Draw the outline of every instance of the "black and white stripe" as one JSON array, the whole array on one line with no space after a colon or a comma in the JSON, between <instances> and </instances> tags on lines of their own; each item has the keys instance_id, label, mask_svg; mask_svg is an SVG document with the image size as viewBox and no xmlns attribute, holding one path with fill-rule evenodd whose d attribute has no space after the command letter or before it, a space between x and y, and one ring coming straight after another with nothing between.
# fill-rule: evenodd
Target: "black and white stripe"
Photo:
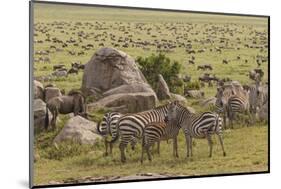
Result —
<instances>
[{"instance_id":1,"label":"black and white stripe","mask_svg":"<svg viewBox=\"0 0 281 189\"><path fill-rule=\"evenodd\" d=\"M99 123L97 128L99 133L104 137L105 147L106 148L105 155L108 155L108 144L110 147L110 154L112 154L113 143L117 140L118 136L117 122L122 115L121 113L115 112L109 112L104 115L102 121ZM107 139L111 137L111 141Z\"/></svg>"},{"instance_id":2,"label":"black and white stripe","mask_svg":"<svg viewBox=\"0 0 281 189\"><path fill-rule=\"evenodd\" d=\"M164 122L154 122L147 124L144 129L144 133L143 140L142 149L141 164L143 161L144 150L146 150L147 155L149 160L151 161L150 147L156 142L161 142L159 141L173 139L173 155L174 157L178 157L177 144L177 138L180 128L180 126L178 125L170 125Z\"/></svg>"},{"instance_id":3,"label":"black and white stripe","mask_svg":"<svg viewBox=\"0 0 281 189\"><path fill-rule=\"evenodd\" d=\"M231 128L233 128L233 122L237 113L243 113L248 116L249 116L250 120L251 120L250 112L250 108L249 99L247 94L243 95L235 95L229 98L227 108L228 106L227 112L227 116L228 116Z\"/></svg>"},{"instance_id":4,"label":"black and white stripe","mask_svg":"<svg viewBox=\"0 0 281 189\"><path fill-rule=\"evenodd\" d=\"M223 142L222 137L222 120L217 113L210 112L206 112L198 114L191 113L188 109L181 105L180 105L178 101L173 101L175 102L170 103L168 108L167 117L168 123L172 125L180 125L184 132L186 138L187 150L187 157L192 156L192 138L207 138L210 149L209 156L212 157L212 148L213 144L211 139L211 135L215 134L218 136L222 149L224 157L226 154L224 150Z\"/></svg>"},{"instance_id":5,"label":"black and white stripe","mask_svg":"<svg viewBox=\"0 0 281 189\"><path fill-rule=\"evenodd\" d=\"M167 112L167 106L163 106L150 110L133 114L128 114L123 116L119 119L118 126L120 138L120 142L119 146L121 154L121 161L124 162L126 161L125 150L127 144L133 140L138 139L142 139L144 131L145 126L150 123L153 122L163 122L166 114Z\"/></svg>"}]
</instances>

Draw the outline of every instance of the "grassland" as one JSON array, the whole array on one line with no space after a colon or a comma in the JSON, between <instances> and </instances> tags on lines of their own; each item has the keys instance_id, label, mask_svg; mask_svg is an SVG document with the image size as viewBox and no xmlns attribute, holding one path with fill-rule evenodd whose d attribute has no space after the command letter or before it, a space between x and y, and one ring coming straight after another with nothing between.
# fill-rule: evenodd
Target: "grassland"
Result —
<instances>
[{"instance_id":1,"label":"grassland","mask_svg":"<svg viewBox=\"0 0 281 189\"><path fill-rule=\"evenodd\" d=\"M196 14L192 13L159 12L154 11L83 7L35 4L34 15L34 23L44 23L47 28L51 28L48 32L52 37L56 37L64 41L71 37L78 39L72 32L84 31L86 33L102 34L105 30L96 30L87 26L82 26L75 31L70 30L76 22L102 23L102 27L107 28L106 31L120 37L124 36L124 32L119 30L119 26L132 26L129 32L134 40L151 41L156 40L151 36L155 33L159 38L173 41L177 40L177 35L165 28L165 24L177 26L178 35L187 34L187 38L192 41L192 45L194 50L206 49L206 53L195 53L195 65L186 64L192 55L186 53L184 48L176 47L174 51L166 54L171 59L179 62L184 66L180 73L191 75L194 82L204 71L197 71L197 65L204 64L212 64L214 70L209 72L221 78L228 77L239 81L243 84L250 83L247 72L256 67L256 55L267 56L267 50L262 52L255 48L244 48L244 44L251 45L253 41L251 37L254 33L263 32L267 33L267 20L263 18ZM128 161L125 165L120 163L119 151L116 147L112 156L103 157L104 148L102 143L96 146L83 146L69 147L66 151L71 151L69 157L54 158L55 155L61 156L51 142L68 118L62 115L58 130L54 132L38 134L35 139L35 150L41 157L34 165L34 178L35 184L48 184L50 180L60 181L70 178L79 178L87 176L99 176L128 175L147 172L168 173L179 175L199 175L229 173L264 171L268 170L268 128L267 123L259 123L250 127L245 127L241 125L235 125L235 130L227 130L224 134L225 148L228 156L223 157L217 139L214 146L214 154L212 158L208 158L208 146L206 140L194 140L194 156L190 161L185 158L186 151L184 136L180 133L179 140L179 150L180 158L172 159L172 145L165 142L161 142L161 156L155 155L151 163L147 161L141 166L139 161L140 155L140 144L137 148L135 153L128 149ZM65 51L52 53L48 55L52 63L34 63L34 77L48 76L52 71L53 65L63 63L70 69L71 62L79 61L87 63L96 50L100 48L97 41L93 38L85 39L80 45L92 44L95 46L90 51L86 51L84 55L78 56L69 55L66 50L80 51L81 47L68 46ZM202 44L199 40L205 40L207 36L203 31L207 28L211 30L211 26L220 27L227 27L231 30L237 31L232 36L220 31L216 33L217 38L223 37L229 39L231 48L225 49L220 53L211 52L207 49L220 45L217 39L213 45ZM50 81L43 82L44 84L53 83L60 88L68 91L72 88L81 88L82 72L77 75L72 75L65 78L54 78ZM148 50L136 47L125 48L117 47L135 58L139 56L146 57L156 52L156 47L152 47ZM49 50L51 42L34 43L34 51ZM64 33L52 26L53 22L65 22L72 25L64 29ZM198 100L188 99L188 104L198 111L206 110L199 105ZM150 35L133 27L139 23L144 23L146 28L152 27ZM215 86L202 88L208 98L214 95L216 90ZM268 61L260 66L266 72L263 81L268 81ZM39 40L45 40L47 35L39 34L33 38ZM222 59L233 60L227 65L222 65ZM187 33L184 29L191 24L194 28ZM104 40L104 46L111 46L111 40ZM238 37L242 40L242 44L236 44ZM161 28L161 34L157 33L157 28ZM262 42L258 38L256 43ZM239 61L236 56L242 57ZM249 63L244 63L246 58ZM40 57L35 54L35 58ZM98 118L102 114L97 114Z\"/></svg>"}]
</instances>

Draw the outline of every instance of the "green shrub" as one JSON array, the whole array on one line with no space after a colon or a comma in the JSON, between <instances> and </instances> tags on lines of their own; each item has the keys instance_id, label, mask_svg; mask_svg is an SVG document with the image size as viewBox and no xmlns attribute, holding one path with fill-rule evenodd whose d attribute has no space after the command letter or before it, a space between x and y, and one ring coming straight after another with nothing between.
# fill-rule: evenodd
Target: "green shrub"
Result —
<instances>
[{"instance_id":1,"label":"green shrub","mask_svg":"<svg viewBox=\"0 0 281 189\"><path fill-rule=\"evenodd\" d=\"M195 81L186 83L185 84L184 88L190 90L199 90L200 89L200 85L199 81Z\"/></svg>"},{"instance_id":2,"label":"green shrub","mask_svg":"<svg viewBox=\"0 0 281 189\"><path fill-rule=\"evenodd\" d=\"M177 76L180 72L181 66L178 62L174 61L173 62L167 57L163 54L162 55L161 53L157 55L153 54L151 56L143 58L144 57L138 57L137 59L140 69L153 89L156 89L157 85L158 78L158 74L162 74L162 75L169 87L171 92L175 93L179 93L182 94L183 92L183 81Z\"/></svg>"}]
</instances>

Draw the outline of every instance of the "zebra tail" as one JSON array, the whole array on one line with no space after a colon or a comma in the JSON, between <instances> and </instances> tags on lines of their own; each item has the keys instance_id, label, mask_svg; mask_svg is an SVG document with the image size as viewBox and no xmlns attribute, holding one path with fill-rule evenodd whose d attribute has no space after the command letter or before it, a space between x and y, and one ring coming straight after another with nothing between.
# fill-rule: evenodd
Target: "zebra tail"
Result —
<instances>
[{"instance_id":1,"label":"zebra tail","mask_svg":"<svg viewBox=\"0 0 281 189\"><path fill-rule=\"evenodd\" d=\"M98 122L97 125L97 130L100 135L105 136L107 134L103 132L100 130L100 122Z\"/></svg>"}]
</instances>

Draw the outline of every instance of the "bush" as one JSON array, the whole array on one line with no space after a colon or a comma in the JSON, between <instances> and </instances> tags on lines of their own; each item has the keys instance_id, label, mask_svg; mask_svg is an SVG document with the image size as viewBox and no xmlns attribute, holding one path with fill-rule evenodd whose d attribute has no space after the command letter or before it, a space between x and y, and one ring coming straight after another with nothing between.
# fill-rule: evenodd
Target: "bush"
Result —
<instances>
[{"instance_id":1,"label":"bush","mask_svg":"<svg viewBox=\"0 0 281 189\"><path fill-rule=\"evenodd\" d=\"M199 81L192 81L194 82L189 82L185 84L184 88L190 90L199 90L200 89L200 85Z\"/></svg>"},{"instance_id":2,"label":"bush","mask_svg":"<svg viewBox=\"0 0 281 189\"><path fill-rule=\"evenodd\" d=\"M180 73L181 66L178 62L174 61L173 62L167 57L163 54L162 55L161 53L157 55L153 54L150 56L145 58L139 57L137 59L140 69L153 89L156 89L157 85L158 78L158 74L162 74L162 75L169 87L171 92L176 93L178 93L182 94L183 92L183 80L178 77L179 71Z\"/></svg>"}]
</instances>

